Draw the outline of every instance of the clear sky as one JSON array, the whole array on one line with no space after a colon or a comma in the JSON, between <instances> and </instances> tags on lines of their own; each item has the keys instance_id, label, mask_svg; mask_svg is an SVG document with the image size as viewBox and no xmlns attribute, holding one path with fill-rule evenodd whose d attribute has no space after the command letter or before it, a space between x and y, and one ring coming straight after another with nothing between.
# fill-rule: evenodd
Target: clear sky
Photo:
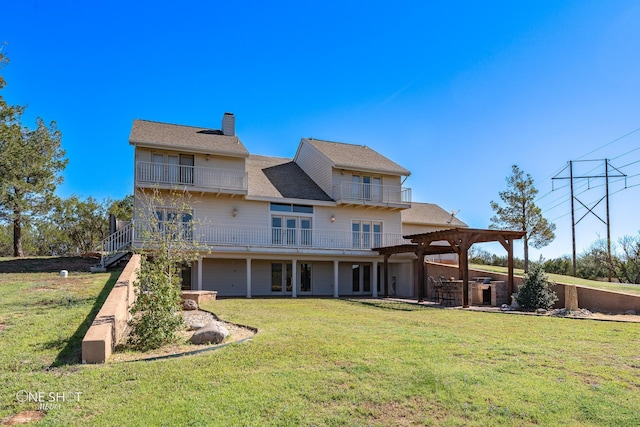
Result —
<instances>
[{"instance_id":1,"label":"clear sky","mask_svg":"<svg viewBox=\"0 0 640 427\"><path fill-rule=\"evenodd\" d=\"M0 41L12 62L1 71L9 84L2 94L9 103L29 105L23 121L33 127L36 115L58 123L69 162L58 194L120 198L133 191L133 151L127 140L134 118L219 128L223 112L235 112L237 133L251 153L293 158L301 136L368 145L413 172L405 184L413 189L413 200L439 204L473 227L487 228L492 212L489 201L496 200L514 163L533 176L545 215L557 224L557 240L532 256L549 258L571 253L571 223L568 187L552 190L552 178L571 160L608 159L628 175L627 182L611 179L611 236L636 235L640 229L640 129L640 93L640 3L636 0L576 1L338 1L307 2L185 1L181 2L5 0L1 6ZM578 252L606 233L606 227L590 214L577 225ZM604 179L578 182L579 199L588 205L604 196ZM577 164L576 174L592 175L604 172L604 162ZM604 217L603 202L594 211ZM556 187L566 186L567 181L556 181Z\"/></svg>"}]
</instances>

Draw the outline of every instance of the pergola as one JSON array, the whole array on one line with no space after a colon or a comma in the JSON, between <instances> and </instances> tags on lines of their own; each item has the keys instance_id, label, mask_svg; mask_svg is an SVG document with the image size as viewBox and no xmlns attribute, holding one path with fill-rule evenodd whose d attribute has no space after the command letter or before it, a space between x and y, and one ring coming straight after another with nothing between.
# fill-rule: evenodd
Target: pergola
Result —
<instances>
[{"instance_id":1,"label":"pergola","mask_svg":"<svg viewBox=\"0 0 640 427\"><path fill-rule=\"evenodd\" d=\"M462 228L456 228L426 233L402 236L406 239L411 240L412 244L375 248L373 250L384 256L385 285L384 292L386 298L388 294L388 260L391 255L402 253L415 253L419 260L418 265L418 300L423 302L425 286L424 256L449 253L457 253L459 258L459 277L463 282L463 307L469 307L469 271L468 252L472 244L497 241L504 247L508 255L508 295L512 295L514 282L513 275L514 266L513 255L513 240L522 238L527 232L520 231ZM434 244L442 242L445 244Z\"/></svg>"}]
</instances>

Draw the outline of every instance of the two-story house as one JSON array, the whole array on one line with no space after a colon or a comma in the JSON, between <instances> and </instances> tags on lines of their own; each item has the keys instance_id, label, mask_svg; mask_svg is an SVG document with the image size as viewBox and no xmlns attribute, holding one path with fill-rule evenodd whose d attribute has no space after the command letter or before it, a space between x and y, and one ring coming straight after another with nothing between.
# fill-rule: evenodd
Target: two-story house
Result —
<instances>
[{"instance_id":1,"label":"two-story house","mask_svg":"<svg viewBox=\"0 0 640 427\"><path fill-rule=\"evenodd\" d=\"M235 116L225 112L220 130L139 120L134 121L129 141L135 148L134 194L138 211L145 194L151 191L181 190L189 193L189 211L177 220L193 225L191 237L197 241L200 249L197 262L183 271L183 287L199 290L216 290L220 296L319 296L378 295L383 288L382 257L371 248L405 243L403 235L464 226L459 220L436 205L412 202L411 189L402 186L409 174L408 170L366 146L302 138L293 159L250 154L235 132ZM412 254L394 256L389 265L389 293L401 296L414 296L414 267L416 257ZM176 220L170 207L157 203L152 212L161 221ZM133 245L140 245L140 237L133 234Z\"/></svg>"}]
</instances>

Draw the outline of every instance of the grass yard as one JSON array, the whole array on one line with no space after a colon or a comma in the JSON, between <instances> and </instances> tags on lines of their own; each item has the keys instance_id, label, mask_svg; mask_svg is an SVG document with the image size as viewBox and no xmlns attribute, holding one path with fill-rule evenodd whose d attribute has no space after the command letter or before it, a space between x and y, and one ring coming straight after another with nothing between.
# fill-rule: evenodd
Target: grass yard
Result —
<instances>
[{"instance_id":1,"label":"grass yard","mask_svg":"<svg viewBox=\"0 0 640 427\"><path fill-rule=\"evenodd\" d=\"M586 286L594 288L632 294L640 295L640 285L619 283L612 283L578 278L571 276L556 274L547 274L550 281L571 284ZM507 274L508 270L507 267L494 266L488 265L472 264L469 268ZM525 272L521 269L514 269L514 274L518 276L523 276Z\"/></svg>"},{"instance_id":2,"label":"grass yard","mask_svg":"<svg viewBox=\"0 0 640 427\"><path fill-rule=\"evenodd\" d=\"M99 301L113 285L118 274L88 274L72 272L67 280L54 273L7 273L0 277L0 420L21 411L36 409L38 404L18 402L18 392L81 393L79 401L66 401L50 411L37 425L146 426L150 425L291 426L355 426L423 425L474 426L498 425L640 426L640 324L508 315L422 307L402 303L321 299L226 299L203 305L224 319L260 328L254 340L194 356L163 360L85 366L77 364L81 337Z\"/></svg>"}]
</instances>

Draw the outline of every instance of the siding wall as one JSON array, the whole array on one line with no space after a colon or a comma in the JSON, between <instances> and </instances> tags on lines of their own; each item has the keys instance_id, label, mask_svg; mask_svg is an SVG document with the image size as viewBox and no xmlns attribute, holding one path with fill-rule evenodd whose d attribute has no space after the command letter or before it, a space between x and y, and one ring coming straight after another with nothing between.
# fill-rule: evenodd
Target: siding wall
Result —
<instances>
[{"instance_id":1,"label":"siding wall","mask_svg":"<svg viewBox=\"0 0 640 427\"><path fill-rule=\"evenodd\" d=\"M332 166L328 159L306 141L302 141L297 155L295 161L305 172L308 175L330 196L332 193L332 179L331 172Z\"/></svg>"},{"instance_id":2,"label":"siding wall","mask_svg":"<svg viewBox=\"0 0 640 427\"><path fill-rule=\"evenodd\" d=\"M401 181L399 176L386 175L367 172L363 172L337 169L332 169L332 180L331 189L326 193L333 197L334 199L339 198L339 192L334 194L334 188L339 189L341 183L351 183L354 175L362 177L362 176L381 177L382 179L381 185L386 186L397 186L399 190L401 187Z\"/></svg>"},{"instance_id":3,"label":"siding wall","mask_svg":"<svg viewBox=\"0 0 640 427\"><path fill-rule=\"evenodd\" d=\"M169 154L175 155L184 154L193 154L195 166L212 168L213 169L224 169L245 172L245 159L243 158L229 157L210 154L208 161L205 154L199 154L189 153L185 151L175 151L158 149L154 149L135 147L135 162L139 161L150 162L152 158L152 152L166 155Z\"/></svg>"}]
</instances>

